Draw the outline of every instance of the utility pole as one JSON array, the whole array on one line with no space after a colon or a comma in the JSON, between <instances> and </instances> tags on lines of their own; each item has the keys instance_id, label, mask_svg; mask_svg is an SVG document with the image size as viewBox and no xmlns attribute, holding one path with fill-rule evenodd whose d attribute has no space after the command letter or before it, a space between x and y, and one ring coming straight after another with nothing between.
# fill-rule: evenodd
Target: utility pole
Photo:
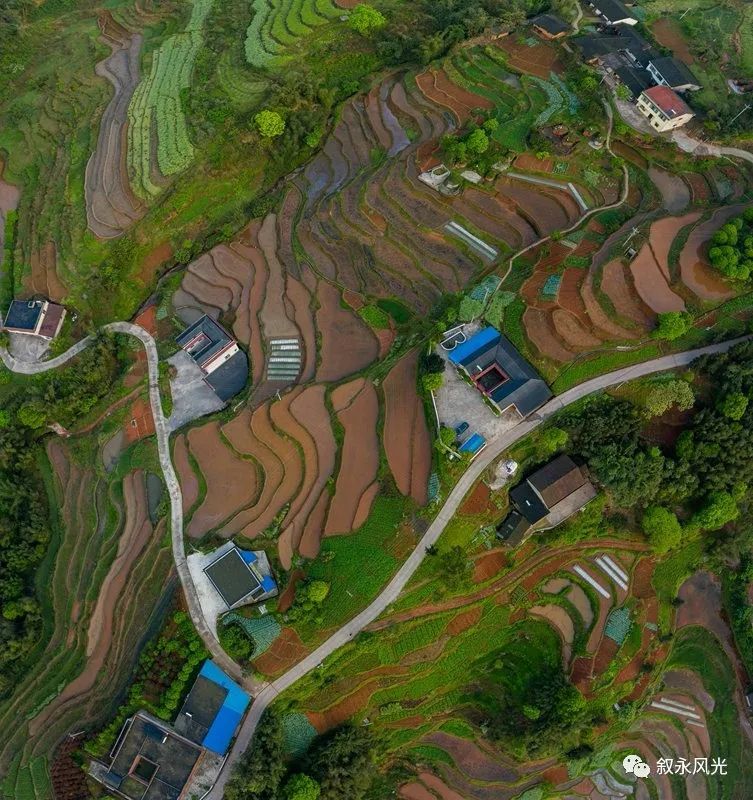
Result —
<instances>
[{"instance_id":1,"label":"utility pole","mask_svg":"<svg viewBox=\"0 0 753 800\"><path fill-rule=\"evenodd\" d=\"M689 8L679 17L679 20L681 20L693 9Z\"/></svg>"}]
</instances>

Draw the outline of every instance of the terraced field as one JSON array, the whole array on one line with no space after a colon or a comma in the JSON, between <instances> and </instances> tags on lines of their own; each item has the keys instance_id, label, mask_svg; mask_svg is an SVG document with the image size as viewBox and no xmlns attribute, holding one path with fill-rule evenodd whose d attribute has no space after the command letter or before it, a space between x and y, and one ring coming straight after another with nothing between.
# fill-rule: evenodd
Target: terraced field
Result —
<instances>
[{"instance_id":1,"label":"terraced field","mask_svg":"<svg viewBox=\"0 0 753 800\"><path fill-rule=\"evenodd\" d=\"M286 59L295 55L298 39L314 34L317 29L338 18L341 12L328 0L252 0L253 15L246 33L245 50L248 63L257 68L268 68L281 65Z\"/></svg>"},{"instance_id":2,"label":"terraced field","mask_svg":"<svg viewBox=\"0 0 753 800\"><path fill-rule=\"evenodd\" d=\"M57 553L51 553L39 577L40 585L49 585L45 618L49 626L49 641L40 647L39 658L8 701L0 707L0 717L12 733L4 739L0 762L8 777L2 788L4 798L49 797L39 786L49 769L45 762L71 726L84 727L106 720L118 691L125 685L141 644L162 612L160 600L168 585L172 562L169 544L164 541L164 521L154 528L146 515L146 492L143 472L129 472L109 487L90 467L82 468L62 440L52 440L47 451L54 474L49 477L50 502L60 507ZM107 514L108 504L113 502L116 515Z\"/></svg>"},{"instance_id":3,"label":"terraced field","mask_svg":"<svg viewBox=\"0 0 753 800\"><path fill-rule=\"evenodd\" d=\"M655 324L658 314L662 312L707 309L734 296L737 290L710 267L707 255L708 242L714 231L742 208L741 203L713 211L703 207L677 216L664 216L661 210L643 211L652 207L636 197L637 203L629 210L636 215L608 236L598 214L586 227L583 233L536 248L530 254L531 273L519 291L526 307L521 309L522 343L547 374L555 375L580 355L600 352L613 344L645 341ZM747 175L739 170L736 179L745 182ZM690 184L702 177L697 173L691 173ZM645 222L648 213L655 222Z\"/></svg>"},{"instance_id":4,"label":"terraced field","mask_svg":"<svg viewBox=\"0 0 753 800\"><path fill-rule=\"evenodd\" d=\"M148 200L158 195L165 183L164 179L185 169L192 161L194 154L181 104L181 93L189 88L195 59L202 41L202 31L205 19L211 9L213 0L194 0L190 19L184 31L168 37L152 55L150 73L142 79L134 91L128 107L128 148L127 155L128 171L133 192L143 200Z\"/></svg>"}]
</instances>

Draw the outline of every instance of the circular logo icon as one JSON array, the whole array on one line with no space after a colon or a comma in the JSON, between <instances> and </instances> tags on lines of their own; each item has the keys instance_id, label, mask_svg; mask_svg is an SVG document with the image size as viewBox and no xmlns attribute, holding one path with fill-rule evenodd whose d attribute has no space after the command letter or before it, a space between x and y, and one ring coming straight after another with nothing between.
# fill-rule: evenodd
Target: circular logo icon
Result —
<instances>
[{"instance_id":1,"label":"circular logo icon","mask_svg":"<svg viewBox=\"0 0 753 800\"><path fill-rule=\"evenodd\" d=\"M623 768L627 773L634 773L635 767L643 762L640 756L634 754L630 754L625 757L622 762Z\"/></svg>"},{"instance_id":2,"label":"circular logo icon","mask_svg":"<svg viewBox=\"0 0 753 800\"><path fill-rule=\"evenodd\" d=\"M635 765L633 770L633 774L637 777L644 778L649 776L651 771L649 765L642 761Z\"/></svg>"}]
</instances>

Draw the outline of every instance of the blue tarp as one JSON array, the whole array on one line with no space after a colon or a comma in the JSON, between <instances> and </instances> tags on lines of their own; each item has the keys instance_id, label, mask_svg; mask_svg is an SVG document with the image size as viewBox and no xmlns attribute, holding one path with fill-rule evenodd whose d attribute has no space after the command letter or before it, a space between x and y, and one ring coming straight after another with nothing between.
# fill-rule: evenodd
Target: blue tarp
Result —
<instances>
[{"instance_id":1,"label":"blue tarp","mask_svg":"<svg viewBox=\"0 0 753 800\"><path fill-rule=\"evenodd\" d=\"M465 342L456 346L453 350L448 353L448 357L451 362L455 364L462 364L477 352L485 349L499 339L501 335L494 327L487 327L477 333Z\"/></svg>"},{"instance_id":2,"label":"blue tarp","mask_svg":"<svg viewBox=\"0 0 753 800\"><path fill-rule=\"evenodd\" d=\"M475 433L467 439L458 449L462 452L476 453L487 442L482 435Z\"/></svg>"},{"instance_id":3,"label":"blue tarp","mask_svg":"<svg viewBox=\"0 0 753 800\"><path fill-rule=\"evenodd\" d=\"M249 551L243 550L239 548L239 551L245 563L250 564L254 564L258 560L256 555L253 551Z\"/></svg>"},{"instance_id":4,"label":"blue tarp","mask_svg":"<svg viewBox=\"0 0 753 800\"><path fill-rule=\"evenodd\" d=\"M262 579L262 588L267 592L272 591L276 586L274 579L270 576L264 576Z\"/></svg>"},{"instance_id":5,"label":"blue tarp","mask_svg":"<svg viewBox=\"0 0 753 800\"><path fill-rule=\"evenodd\" d=\"M238 725L250 701L249 695L245 692L233 681L211 660L206 660L199 674L226 689L228 693L220 709L202 742L206 748L221 755L226 753Z\"/></svg>"}]
</instances>

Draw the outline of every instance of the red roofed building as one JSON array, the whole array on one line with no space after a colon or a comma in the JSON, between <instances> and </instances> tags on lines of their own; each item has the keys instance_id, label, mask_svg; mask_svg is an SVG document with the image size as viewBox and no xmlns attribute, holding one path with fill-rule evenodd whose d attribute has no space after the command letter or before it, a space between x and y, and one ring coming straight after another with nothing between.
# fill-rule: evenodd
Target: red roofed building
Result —
<instances>
[{"instance_id":1,"label":"red roofed building","mask_svg":"<svg viewBox=\"0 0 753 800\"><path fill-rule=\"evenodd\" d=\"M665 86L654 86L643 91L640 95L637 102L637 108L647 119L653 128L660 132L670 131L686 124L694 115L687 103L673 90Z\"/></svg>"}]
</instances>

